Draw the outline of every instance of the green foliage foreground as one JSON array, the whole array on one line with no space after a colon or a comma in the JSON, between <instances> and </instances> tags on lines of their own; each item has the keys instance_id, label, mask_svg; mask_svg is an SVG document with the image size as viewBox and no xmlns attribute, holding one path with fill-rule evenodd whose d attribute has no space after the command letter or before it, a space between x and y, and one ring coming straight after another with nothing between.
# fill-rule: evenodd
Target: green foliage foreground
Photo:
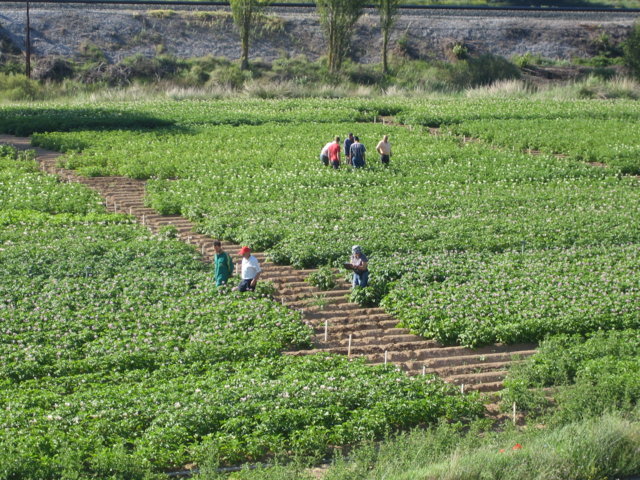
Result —
<instances>
[{"instance_id":1,"label":"green foliage foreground","mask_svg":"<svg viewBox=\"0 0 640 480\"><path fill-rule=\"evenodd\" d=\"M316 459L328 453L333 446L350 445L418 425L435 423L440 418L460 419L477 417L483 409L474 396L461 396L455 388L431 377L410 378L391 367L371 368L360 362L331 356L285 357L282 350L309 347L311 331L295 313L265 297L216 290L209 269L189 246L163 236L154 236L124 215L106 214L94 193L75 184L63 184L34 171L33 161L4 147L0 164L0 223L0 399L0 479L93 478L145 478L184 467L188 462L226 464L265 460L282 452Z\"/></svg>"},{"instance_id":2,"label":"green foliage foreground","mask_svg":"<svg viewBox=\"0 0 640 480\"><path fill-rule=\"evenodd\" d=\"M528 360L513 368L505 382L503 401L509 406L514 402L524 411L539 415L558 406L558 412L553 415L553 422L565 422L613 410L631 411L640 404L640 334L637 328L618 332L598 332L591 335L563 335L551 337L540 345L540 351ZM551 404L545 392L552 388L557 405Z\"/></svg>"},{"instance_id":3,"label":"green foliage foreground","mask_svg":"<svg viewBox=\"0 0 640 480\"><path fill-rule=\"evenodd\" d=\"M427 431L415 431L377 445L369 445L352 452L348 459L335 461L322 476L323 480L479 480L490 479L513 480L547 480L552 478L571 480L627 478L640 472L640 457L636 454L640 446L640 412L636 411L628 415L615 413L579 421L554 428L508 429L497 434L478 424L469 430L462 430L459 425L443 424ZM278 466L251 471L247 470L227 477L234 480L311 480L315 478L304 468ZM222 477L206 470L199 478L216 480Z\"/></svg>"}]
</instances>

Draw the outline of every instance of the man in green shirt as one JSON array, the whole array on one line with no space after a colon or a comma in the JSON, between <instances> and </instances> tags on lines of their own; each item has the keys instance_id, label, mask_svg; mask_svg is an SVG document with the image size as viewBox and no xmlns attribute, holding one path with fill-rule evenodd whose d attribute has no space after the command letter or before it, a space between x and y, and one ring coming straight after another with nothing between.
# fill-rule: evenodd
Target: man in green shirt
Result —
<instances>
[{"instance_id":1,"label":"man in green shirt","mask_svg":"<svg viewBox=\"0 0 640 480\"><path fill-rule=\"evenodd\" d=\"M230 255L222 250L221 242L216 240L213 245L215 250L214 261L214 277L216 282L216 286L221 286L226 284L233 271L233 262Z\"/></svg>"}]
</instances>

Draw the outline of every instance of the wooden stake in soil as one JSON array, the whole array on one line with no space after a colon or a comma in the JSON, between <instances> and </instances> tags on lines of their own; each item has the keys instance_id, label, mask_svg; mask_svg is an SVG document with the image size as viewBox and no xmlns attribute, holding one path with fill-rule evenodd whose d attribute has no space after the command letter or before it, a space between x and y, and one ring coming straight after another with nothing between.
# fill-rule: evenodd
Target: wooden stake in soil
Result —
<instances>
[{"instance_id":1,"label":"wooden stake in soil","mask_svg":"<svg viewBox=\"0 0 640 480\"><path fill-rule=\"evenodd\" d=\"M384 355L384 365L386 365L388 360L388 351L385 350Z\"/></svg>"},{"instance_id":2,"label":"wooden stake in soil","mask_svg":"<svg viewBox=\"0 0 640 480\"><path fill-rule=\"evenodd\" d=\"M325 320L324 329L324 341L327 342L328 340L328 320Z\"/></svg>"},{"instance_id":3,"label":"wooden stake in soil","mask_svg":"<svg viewBox=\"0 0 640 480\"><path fill-rule=\"evenodd\" d=\"M146 224L146 217L144 213L142 216L142 225L145 226Z\"/></svg>"},{"instance_id":4,"label":"wooden stake in soil","mask_svg":"<svg viewBox=\"0 0 640 480\"><path fill-rule=\"evenodd\" d=\"M425 376L426 374L426 366L423 365L422 371L422 375Z\"/></svg>"},{"instance_id":5,"label":"wooden stake in soil","mask_svg":"<svg viewBox=\"0 0 640 480\"><path fill-rule=\"evenodd\" d=\"M350 358L351 354L352 338L352 334L350 334L348 340L348 358Z\"/></svg>"},{"instance_id":6,"label":"wooden stake in soil","mask_svg":"<svg viewBox=\"0 0 640 480\"><path fill-rule=\"evenodd\" d=\"M205 254L205 246L204 242L201 246L201 255L204 256Z\"/></svg>"},{"instance_id":7,"label":"wooden stake in soil","mask_svg":"<svg viewBox=\"0 0 640 480\"><path fill-rule=\"evenodd\" d=\"M460 390L463 395L464 393L464 384L465 383L461 384L461 386Z\"/></svg>"},{"instance_id":8,"label":"wooden stake in soil","mask_svg":"<svg viewBox=\"0 0 640 480\"><path fill-rule=\"evenodd\" d=\"M130 207L129 210L129 215L132 215L132 207Z\"/></svg>"},{"instance_id":9,"label":"wooden stake in soil","mask_svg":"<svg viewBox=\"0 0 640 480\"><path fill-rule=\"evenodd\" d=\"M516 423L516 402L513 402L513 418L512 418L514 426Z\"/></svg>"}]
</instances>

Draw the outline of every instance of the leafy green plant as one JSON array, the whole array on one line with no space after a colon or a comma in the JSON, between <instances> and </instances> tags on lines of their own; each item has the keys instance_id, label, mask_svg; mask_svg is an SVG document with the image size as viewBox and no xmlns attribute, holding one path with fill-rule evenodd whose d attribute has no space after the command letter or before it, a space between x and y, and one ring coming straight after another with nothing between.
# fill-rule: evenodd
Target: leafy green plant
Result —
<instances>
[{"instance_id":1,"label":"leafy green plant","mask_svg":"<svg viewBox=\"0 0 640 480\"><path fill-rule=\"evenodd\" d=\"M166 225L159 228L158 232L158 236L163 238L170 239L175 239L179 237L179 233L177 228L173 225Z\"/></svg>"},{"instance_id":2,"label":"leafy green plant","mask_svg":"<svg viewBox=\"0 0 640 480\"><path fill-rule=\"evenodd\" d=\"M336 281L335 274L333 270L330 266L323 266L318 269L307 276L306 280L309 284L318 288L321 290L330 290L336 287Z\"/></svg>"}]
</instances>

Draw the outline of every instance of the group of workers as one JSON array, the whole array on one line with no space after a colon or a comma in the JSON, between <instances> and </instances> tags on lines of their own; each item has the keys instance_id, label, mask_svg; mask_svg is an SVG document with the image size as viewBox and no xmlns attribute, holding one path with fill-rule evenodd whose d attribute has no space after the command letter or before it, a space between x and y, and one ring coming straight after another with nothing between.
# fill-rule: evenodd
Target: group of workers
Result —
<instances>
[{"instance_id":1,"label":"group of workers","mask_svg":"<svg viewBox=\"0 0 640 480\"><path fill-rule=\"evenodd\" d=\"M320 155L321 162L326 166L330 165L335 169L339 169L341 164L341 152L344 151L344 156L348 164L355 168L363 168L366 164L366 148L360 141L359 137L350 132L344 142L344 148L342 150L340 144L340 137L336 136L333 141L326 144L322 149ZM382 139L376 146L376 150L380 155L380 160L383 165L389 165L391 154L391 146L388 135L384 135Z\"/></svg>"},{"instance_id":2,"label":"group of workers","mask_svg":"<svg viewBox=\"0 0 640 480\"><path fill-rule=\"evenodd\" d=\"M243 246L238 253L242 258L240 283L232 290L242 292L251 291L255 291L258 280L262 271L259 263L255 256L251 255L251 250L248 246ZM226 285L234 270L234 263L230 255L224 251L220 241L214 241L214 276L217 287ZM352 247L352 255L349 263L344 264L345 268L353 271L353 278L352 283L353 287L366 287L368 283L368 260L362 251L360 246L356 245Z\"/></svg>"},{"instance_id":3,"label":"group of workers","mask_svg":"<svg viewBox=\"0 0 640 480\"><path fill-rule=\"evenodd\" d=\"M262 270L258 261L251 253L251 249L247 246L243 246L237 254L242 256L240 278L240 283L232 290L241 292L250 291L255 291L256 286ZM234 263L230 255L222 249L221 241L214 241L214 248L215 252L214 259L214 277L217 286L227 285L228 280L234 272ZM353 272L352 286L366 287L368 283L368 260L360 246L356 245L352 247L352 255L349 263L345 263L344 267ZM344 142L344 155L348 164L355 168L363 168L366 164L366 149L358 137L350 133ZM320 158L325 167L330 165L335 169L340 168L341 160L341 152L340 137L336 136L333 141L326 144L320 154ZM391 154L391 146L388 135L384 135L376 147L376 151L380 154L380 160L383 165L389 165Z\"/></svg>"}]
</instances>

